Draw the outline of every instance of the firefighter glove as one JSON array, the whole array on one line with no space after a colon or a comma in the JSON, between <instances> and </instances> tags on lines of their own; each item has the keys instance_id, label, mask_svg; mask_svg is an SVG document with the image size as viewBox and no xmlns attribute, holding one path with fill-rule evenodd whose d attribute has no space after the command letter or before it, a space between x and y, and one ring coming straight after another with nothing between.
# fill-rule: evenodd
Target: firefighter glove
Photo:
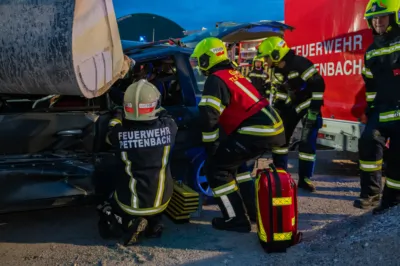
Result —
<instances>
[{"instance_id":1,"label":"firefighter glove","mask_svg":"<svg viewBox=\"0 0 400 266\"><path fill-rule=\"evenodd\" d=\"M309 110L308 109L307 117L307 121L316 121L318 116L318 112L313 111Z\"/></svg>"}]
</instances>

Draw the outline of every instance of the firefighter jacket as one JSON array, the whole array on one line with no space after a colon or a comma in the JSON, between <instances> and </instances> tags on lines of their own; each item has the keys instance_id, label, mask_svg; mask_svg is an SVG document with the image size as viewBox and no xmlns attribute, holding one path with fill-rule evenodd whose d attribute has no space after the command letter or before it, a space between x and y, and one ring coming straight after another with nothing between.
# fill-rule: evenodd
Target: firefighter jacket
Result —
<instances>
[{"instance_id":1,"label":"firefighter jacket","mask_svg":"<svg viewBox=\"0 0 400 266\"><path fill-rule=\"evenodd\" d=\"M323 104L323 96L325 89L325 84L323 79L311 61L304 57L296 55L292 50L282 59L287 64L282 68L274 67L274 82L282 85L278 86L278 90L275 96L277 100L285 101L288 104L290 104L295 107L297 113L300 113L304 109L308 108L312 111L320 113L320 109Z\"/></svg>"},{"instance_id":2,"label":"firefighter jacket","mask_svg":"<svg viewBox=\"0 0 400 266\"><path fill-rule=\"evenodd\" d=\"M400 119L400 114L398 111L400 103L400 30L398 27L394 27L391 31L383 35L378 35L374 36L374 42L367 50L364 57L364 66L362 74L366 86L367 114L372 110L376 110L380 115L380 122L388 122Z\"/></svg>"},{"instance_id":3,"label":"firefighter jacket","mask_svg":"<svg viewBox=\"0 0 400 266\"><path fill-rule=\"evenodd\" d=\"M282 122L279 116L269 105L269 103L245 77L229 65L219 64L210 70L210 74L205 83L202 97L199 105L201 126L203 143L205 144L207 154L211 156L218 146L220 133L220 127L224 134L228 136L234 132L251 136L275 136L283 132L283 127Z\"/></svg>"},{"instance_id":4,"label":"firefighter jacket","mask_svg":"<svg viewBox=\"0 0 400 266\"><path fill-rule=\"evenodd\" d=\"M110 130L107 136L107 142L116 150L117 164L114 176L109 178L117 178L115 190L113 197L117 204L125 214L136 216L147 216L156 214L162 212L167 206L172 195L173 189L173 182L170 170L169 159L171 150L174 144L177 131L177 126L174 120L162 110L158 119L151 121L135 121L121 120L117 118L113 118L109 123Z\"/></svg>"},{"instance_id":5,"label":"firefighter jacket","mask_svg":"<svg viewBox=\"0 0 400 266\"><path fill-rule=\"evenodd\" d=\"M258 69L254 68L253 69L248 75L248 79L249 78L252 84L257 90L263 94L265 93L264 90L264 86L268 77L269 76L265 73L263 68Z\"/></svg>"}]
</instances>

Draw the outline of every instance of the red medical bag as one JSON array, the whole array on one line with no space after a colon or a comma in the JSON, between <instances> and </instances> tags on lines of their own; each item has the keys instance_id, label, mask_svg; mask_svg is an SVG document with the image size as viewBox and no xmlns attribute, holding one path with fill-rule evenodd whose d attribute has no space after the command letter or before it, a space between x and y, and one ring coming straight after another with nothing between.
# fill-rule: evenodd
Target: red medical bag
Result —
<instances>
[{"instance_id":1,"label":"red medical bag","mask_svg":"<svg viewBox=\"0 0 400 266\"><path fill-rule=\"evenodd\" d=\"M261 244L266 252L285 252L287 248L301 241L301 234L297 230L298 219L297 196L297 186L291 175L281 168L276 168L272 163L268 169L257 170L256 189L257 224L258 230L258 236Z\"/></svg>"}]
</instances>

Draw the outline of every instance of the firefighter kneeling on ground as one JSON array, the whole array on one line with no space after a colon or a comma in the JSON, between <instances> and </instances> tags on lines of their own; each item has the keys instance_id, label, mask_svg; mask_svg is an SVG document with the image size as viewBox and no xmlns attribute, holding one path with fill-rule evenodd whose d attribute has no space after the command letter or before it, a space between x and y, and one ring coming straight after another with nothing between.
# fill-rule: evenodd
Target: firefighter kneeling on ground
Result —
<instances>
[{"instance_id":1,"label":"firefighter kneeling on ground","mask_svg":"<svg viewBox=\"0 0 400 266\"><path fill-rule=\"evenodd\" d=\"M354 206L360 208L367 208L378 205L380 198L383 156L386 140L390 137L390 143L386 161L387 165L386 172L386 180L380 205L373 210L373 214L379 214L391 207L400 203L400 172L398 167L400 155L400 87L400 35L399 18L400 0L373 0L368 3L364 17L367 19L369 27L373 30L374 42L367 50L364 59L363 77L366 85L366 97L368 105L366 112L361 119L366 125L359 141L359 153L361 176L361 189L360 198L354 202Z\"/></svg>"},{"instance_id":2,"label":"firefighter kneeling on ground","mask_svg":"<svg viewBox=\"0 0 400 266\"><path fill-rule=\"evenodd\" d=\"M254 181L249 174L237 175L238 168L247 161L261 155L268 149L284 143L284 130L282 120L266 99L262 97L255 87L239 72L234 67L228 57L224 43L219 39L212 37L203 40L197 44L191 57L207 78L199 105L202 136L207 156L205 164L205 170L207 178L216 200L224 216L212 219L212 225L215 229L242 232L250 232L251 226L249 218L255 222L256 216L254 190ZM226 137L220 141L220 134Z\"/></svg>"},{"instance_id":3,"label":"firefighter kneeling on ground","mask_svg":"<svg viewBox=\"0 0 400 266\"><path fill-rule=\"evenodd\" d=\"M115 190L108 201L98 207L100 217L99 224L99 232L103 238L117 238L122 237L124 245L136 244L143 233L148 237L160 237L163 229L161 221L161 214L166 209L173 192L173 182L170 170L169 159L171 150L174 144L177 131L177 126L175 122L160 106L160 94L156 87L145 80L139 80L128 87L124 95L123 106L123 118L120 111L109 123L110 130L106 141L116 150L117 164L115 175L109 178L116 178Z\"/></svg>"},{"instance_id":4,"label":"firefighter kneeling on ground","mask_svg":"<svg viewBox=\"0 0 400 266\"><path fill-rule=\"evenodd\" d=\"M255 57L253 60L252 65L252 71L248 73L248 78L249 78L252 84L261 94L261 95L265 95L265 84L268 77L267 73L265 73L264 64L264 59Z\"/></svg>"},{"instance_id":5,"label":"firefighter kneeling on ground","mask_svg":"<svg viewBox=\"0 0 400 266\"><path fill-rule=\"evenodd\" d=\"M298 187L313 193L316 189L310 179L313 174L316 155L316 143L318 130L322 125L322 121L320 110L323 103L323 95L325 88L325 84L323 79L311 61L301 56L297 56L287 45L285 41L279 37L270 37L263 41L259 46L257 56L265 59L269 67L272 67L274 83L278 82L280 85L275 95L274 108L276 108L282 118L284 124L286 136L286 144L282 146L273 148L273 161L276 166L287 169L288 159L288 148L291 137L299 121L305 116L306 117L299 146L299 178Z\"/></svg>"}]
</instances>

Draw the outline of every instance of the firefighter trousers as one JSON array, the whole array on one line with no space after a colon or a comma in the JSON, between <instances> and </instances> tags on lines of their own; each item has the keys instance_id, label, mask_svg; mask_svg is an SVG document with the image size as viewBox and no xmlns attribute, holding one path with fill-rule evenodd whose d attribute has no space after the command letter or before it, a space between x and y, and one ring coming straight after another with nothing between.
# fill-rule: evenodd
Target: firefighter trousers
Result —
<instances>
[{"instance_id":1,"label":"firefighter trousers","mask_svg":"<svg viewBox=\"0 0 400 266\"><path fill-rule=\"evenodd\" d=\"M299 176L299 180L312 177L314 170L316 155L316 143L318 131L322 124L322 119L319 115L317 120L313 126L309 128L303 127L301 139L298 149L299 149L298 157L299 161L298 172ZM286 106L279 109L278 110L283 122L285 130L286 143L279 147L273 147L272 152L273 162L276 167L280 167L287 170L289 146L291 138L299 122L304 118L307 113L308 109L304 109L299 112L296 111L296 108L290 106Z\"/></svg>"},{"instance_id":2,"label":"firefighter trousers","mask_svg":"<svg viewBox=\"0 0 400 266\"><path fill-rule=\"evenodd\" d=\"M222 212L225 219L228 219L236 217L241 218L248 215L255 215L254 192L254 182L249 172L249 168L243 167L243 164L263 154L276 143L283 143L284 139L283 132L276 136L268 137L263 137L241 134L234 132L225 140L220 144L214 155L207 158L206 165L206 175L211 188L213 190L214 196ZM241 198L243 193L245 199ZM247 213L246 205L249 210Z\"/></svg>"},{"instance_id":3,"label":"firefighter trousers","mask_svg":"<svg viewBox=\"0 0 400 266\"><path fill-rule=\"evenodd\" d=\"M368 117L368 121L359 141L359 152L360 178L361 192L359 197L365 198L379 194L381 192L382 180L383 151L384 151L387 139L390 138L390 144L385 156L386 170L386 180L383 192L382 203L396 203L400 202L400 172L398 167L400 150L400 116L395 116L399 112L393 111L392 115L388 112L381 113L377 112L371 113Z\"/></svg>"}]
</instances>

